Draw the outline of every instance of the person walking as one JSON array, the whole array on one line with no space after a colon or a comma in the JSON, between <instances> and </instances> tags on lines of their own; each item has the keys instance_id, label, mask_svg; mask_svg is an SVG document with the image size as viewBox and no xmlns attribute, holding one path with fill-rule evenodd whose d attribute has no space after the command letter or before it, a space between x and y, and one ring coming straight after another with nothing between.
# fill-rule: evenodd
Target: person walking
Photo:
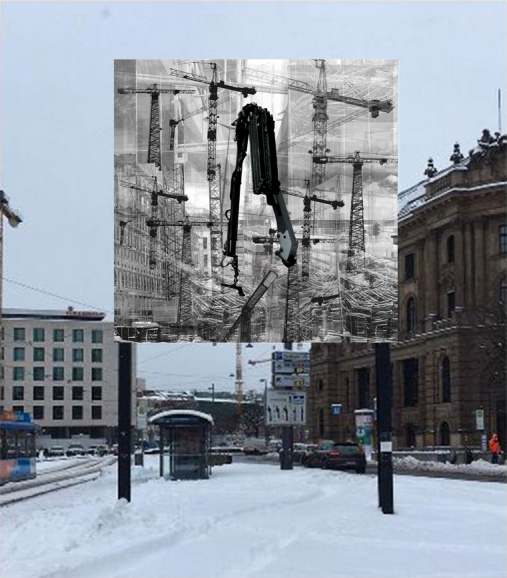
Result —
<instances>
[{"instance_id":1,"label":"person walking","mask_svg":"<svg viewBox=\"0 0 507 578\"><path fill-rule=\"evenodd\" d=\"M493 433L490 440L489 441L489 451L491 455L491 463L496 464L498 464L498 460L500 451L500 447L497 433Z\"/></svg>"}]
</instances>

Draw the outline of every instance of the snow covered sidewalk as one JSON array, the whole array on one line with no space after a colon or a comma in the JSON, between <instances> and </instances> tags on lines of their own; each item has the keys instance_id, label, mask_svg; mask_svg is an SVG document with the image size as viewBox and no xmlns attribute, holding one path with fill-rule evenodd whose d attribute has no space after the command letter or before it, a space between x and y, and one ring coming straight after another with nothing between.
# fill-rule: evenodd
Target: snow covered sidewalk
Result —
<instances>
[{"instance_id":1,"label":"snow covered sidewalk","mask_svg":"<svg viewBox=\"0 0 507 578\"><path fill-rule=\"evenodd\" d=\"M282 471L270 464L239 463L215 468L211 480L187 482L169 482L157 477L154 459L152 468L134 468L132 503L116 501L116 466L112 466L96 481L2 508L0 513L2 578L244 578L248 577L279 578L404 577L504 578L506 529L505 487L501 484L403 476L395 477L395 516L382 515L377 506L377 481L375 476L333 471L296 468L292 471Z\"/></svg>"}]
</instances>

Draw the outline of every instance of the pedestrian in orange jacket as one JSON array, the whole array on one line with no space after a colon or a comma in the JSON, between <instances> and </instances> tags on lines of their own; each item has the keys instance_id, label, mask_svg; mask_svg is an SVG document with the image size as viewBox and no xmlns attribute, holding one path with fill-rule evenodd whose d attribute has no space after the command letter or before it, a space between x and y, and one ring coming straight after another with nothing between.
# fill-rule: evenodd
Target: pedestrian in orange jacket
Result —
<instances>
[{"instance_id":1,"label":"pedestrian in orange jacket","mask_svg":"<svg viewBox=\"0 0 507 578\"><path fill-rule=\"evenodd\" d=\"M500 451L500 446L497 433L493 433L491 438L489 441L489 451L491 454L491 461L492 463L497 464Z\"/></svg>"}]
</instances>

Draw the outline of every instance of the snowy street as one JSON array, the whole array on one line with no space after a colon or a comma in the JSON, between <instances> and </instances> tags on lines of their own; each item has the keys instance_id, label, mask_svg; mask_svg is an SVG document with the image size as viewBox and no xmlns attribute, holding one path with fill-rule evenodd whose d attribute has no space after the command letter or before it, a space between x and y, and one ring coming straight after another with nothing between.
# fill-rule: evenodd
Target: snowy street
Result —
<instances>
[{"instance_id":1,"label":"snowy street","mask_svg":"<svg viewBox=\"0 0 507 578\"><path fill-rule=\"evenodd\" d=\"M231 578L254 577L275 578L406 577L504 578L506 529L505 484L401 476L395 476L395 515L384 516L377 507L377 477L335 471L298 469L283 472L269 464L235 464L214 468L211 480L172 482L158 478L157 456L149 456L146 468L133 467L132 503L116 502L116 465L111 466L95 481L1 508L1 578L140 578Z\"/></svg>"}]
</instances>

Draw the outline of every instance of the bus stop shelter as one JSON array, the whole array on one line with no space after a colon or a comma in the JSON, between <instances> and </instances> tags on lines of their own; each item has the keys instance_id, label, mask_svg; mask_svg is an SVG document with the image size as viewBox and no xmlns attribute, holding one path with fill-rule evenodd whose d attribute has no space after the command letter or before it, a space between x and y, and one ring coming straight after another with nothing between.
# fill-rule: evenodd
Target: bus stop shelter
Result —
<instances>
[{"instance_id":1,"label":"bus stop shelter","mask_svg":"<svg viewBox=\"0 0 507 578\"><path fill-rule=\"evenodd\" d=\"M160 477L165 476L166 464L168 477L173 480L205 479L209 478L211 471L210 455L211 447L211 430L213 423L213 419L211 415L202 412L191 410L169 410L155 414L149 418L150 424L159 427L160 467Z\"/></svg>"}]
</instances>

